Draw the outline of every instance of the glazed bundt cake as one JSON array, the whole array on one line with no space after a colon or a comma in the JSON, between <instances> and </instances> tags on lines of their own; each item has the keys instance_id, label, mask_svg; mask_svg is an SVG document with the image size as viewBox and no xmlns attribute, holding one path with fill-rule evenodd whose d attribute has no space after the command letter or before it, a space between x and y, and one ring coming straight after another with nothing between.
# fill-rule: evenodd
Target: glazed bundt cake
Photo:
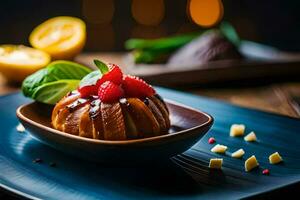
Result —
<instances>
[{"instance_id":1,"label":"glazed bundt cake","mask_svg":"<svg viewBox=\"0 0 300 200\"><path fill-rule=\"evenodd\" d=\"M142 80L136 77L121 74L120 68L115 65L109 65L109 71L105 74L93 85L86 85L79 88L78 90L71 92L58 102L55 106L52 113L52 124L55 129L74 135L90 138L104 140L125 140L139 138L143 138L167 134L170 127L169 113L166 105L162 98L157 94L153 88Z\"/></svg>"}]
</instances>

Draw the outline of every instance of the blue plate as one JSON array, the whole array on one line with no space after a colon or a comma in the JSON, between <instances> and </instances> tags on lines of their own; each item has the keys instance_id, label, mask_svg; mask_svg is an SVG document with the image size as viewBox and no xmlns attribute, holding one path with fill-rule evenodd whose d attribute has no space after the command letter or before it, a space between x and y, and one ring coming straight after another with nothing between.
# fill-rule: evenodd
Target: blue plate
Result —
<instances>
[{"instance_id":1,"label":"blue plate","mask_svg":"<svg viewBox=\"0 0 300 200\"><path fill-rule=\"evenodd\" d=\"M164 198L171 199L235 199L252 196L295 183L300 181L300 124L299 120L253 110L247 109L210 99L158 87L158 92L163 96L202 110L212 115L215 119L215 123L212 129L195 145L183 154L176 156L171 160L149 166L130 167L124 168L117 166L106 166L65 155L35 140L27 133L20 133L16 131L18 121L15 115L16 108L21 104L30 102L19 94L12 94L0 98L0 187L27 198L56 199L156 199ZM261 166L247 174L244 170L244 159L234 159L227 155L217 155L210 152L212 145L207 143L208 137L216 137L217 142L229 146L228 153L233 152L241 147L246 151L244 158L255 154ZM229 129L232 123L242 123L246 125L246 132L255 131L259 141L254 143L247 143L241 138L229 138ZM210 170L207 166L211 157L220 157L224 159L222 171ZM284 162L277 165L269 165L267 156L277 150L282 155ZM265 176L260 172L265 168L270 169L270 176ZM38 157L44 161L40 163L31 162ZM49 166L50 162L55 162L57 166Z\"/></svg>"}]
</instances>

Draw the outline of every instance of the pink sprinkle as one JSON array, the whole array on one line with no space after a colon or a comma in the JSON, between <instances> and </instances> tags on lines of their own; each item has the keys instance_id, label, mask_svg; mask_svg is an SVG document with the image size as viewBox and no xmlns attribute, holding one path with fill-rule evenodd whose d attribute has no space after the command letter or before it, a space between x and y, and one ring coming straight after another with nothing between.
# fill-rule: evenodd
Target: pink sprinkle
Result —
<instances>
[{"instance_id":1,"label":"pink sprinkle","mask_svg":"<svg viewBox=\"0 0 300 200\"><path fill-rule=\"evenodd\" d=\"M209 137L208 143L211 144L212 144L216 142L215 138L211 137L210 139Z\"/></svg>"},{"instance_id":2,"label":"pink sprinkle","mask_svg":"<svg viewBox=\"0 0 300 200\"><path fill-rule=\"evenodd\" d=\"M264 169L262 172L262 174L267 175L271 174L270 173L269 169Z\"/></svg>"}]
</instances>

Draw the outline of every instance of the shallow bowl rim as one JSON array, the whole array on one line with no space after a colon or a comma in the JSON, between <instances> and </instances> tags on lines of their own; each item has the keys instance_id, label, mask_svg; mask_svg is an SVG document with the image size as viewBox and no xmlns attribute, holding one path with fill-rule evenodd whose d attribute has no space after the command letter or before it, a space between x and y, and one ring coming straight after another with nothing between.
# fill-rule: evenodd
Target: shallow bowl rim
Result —
<instances>
[{"instance_id":1,"label":"shallow bowl rim","mask_svg":"<svg viewBox=\"0 0 300 200\"><path fill-rule=\"evenodd\" d=\"M25 104L22 105L17 108L16 113L17 117L22 121L24 121L31 125L47 131L53 133L60 135L58 136L66 137L69 139L73 139L79 142L83 142L96 144L109 145L123 145L138 144L155 141L164 140L194 132L194 130L199 129L203 127L208 126L214 122L214 118L209 114L181 103L172 100L166 99L163 100L168 104L172 104L176 106L182 107L189 110L192 110L206 116L208 119L206 122L193 127L172 133L156 136L145 138L126 140L120 140L116 141L108 140L101 140L89 138L82 137L80 136L74 135L61 131L55 129L41 124L28 118L22 114L22 109L32 104L37 103L35 102L36 101Z\"/></svg>"}]
</instances>

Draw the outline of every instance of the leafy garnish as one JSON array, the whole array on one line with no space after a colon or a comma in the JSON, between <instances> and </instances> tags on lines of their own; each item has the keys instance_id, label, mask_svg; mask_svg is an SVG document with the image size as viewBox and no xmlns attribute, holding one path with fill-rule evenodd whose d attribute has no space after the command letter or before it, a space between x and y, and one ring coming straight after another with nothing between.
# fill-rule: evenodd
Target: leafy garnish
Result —
<instances>
[{"instance_id":1,"label":"leafy garnish","mask_svg":"<svg viewBox=\"0 0 300 200\"><path fill-rule=\"evenodd\" d=\"M79 86L82 87L89 85L96 85L97 81L102 77L102 73L98 70L94 71L86 75L80 82Z\"/></svg>"},{"instance_id":2,"label":"leafy garnish","mask_svg":"<svg viewBox=\"0 0 300 200\"><path fill-rule=\"evenodd\" d=\"M94 59L94 63L97 67L99 70L94 71L85 76L81 81L79 85L82 87L89 85L96 85L97 81L105 74L109 71L109 67L104 63L102 61Z\"/></svg>"},{"instance_id":3,"label":"leafy garnish","mask_svg":"<svg viewBox=\"0 0 300 200\"><path fill-rule=\"evenodd\" d=\"M234 27L228 22L224 22L226 21L222 22L219 28L222 34L232 43L237 47L240 45L241 41L241 40L238 35Z\"/></svg>"},{"instance_id":4,"label":"leafy garnish","mask_svg":"<svg viewBox=\"0 0 300 200\"><path fill-rule=\"evenodd\" d=\"M163 58L168 56L170 54L191 41L202 34L202 32L195 32L197 33L192 33L181 35L163 38L157 39L140 39L134 38L130 39L125 42L125 48L129 50L133 50L133 56L135 63L150 63L157 62Z\"/></svg>"},{"instance_id":5,"label":"leafy garnish","mask_svg":"<svg viewBox=\"0 0 300 200\"><path fill-rule=\"evenodd\" d=\"M102 74L102 75L108 72L109 70L108 66L104 63L102 61L98 60L97 61L95 58L94 63L98 68Z\"/></svg>"},{"instance_id":6,"label":"leafy garnish","mask_svg":"<svg viewBox=\"0 0 300 200\"><path fill-rule=\"evenodd\" d=\"M37 101L42 102L48 104L54 104L58 102L61 99L69 92L76 89L77 88L80 81L81 80L74 80L70 79L66 80L60 80L52 82L46 83L42 85L37 88L36 89L32 96L32 98L36 100Z\"/></svg>"},{"instance_id":7,"label":"leafy garnish","mask_svg":"<svg viewBox=\"0 0 300 200\"><path fill-rule=\"evenodd\" d=\"M72 62L68 61L60 60L59 61L55 61L51 63L45 68L40 70L29 76L23 81L22 86L22 91L24 95L31 98L44 103L48 103L53 104L57 101L68 92L74 90L78 85L81 79L92 71L92 70L84 66L77 63Z\"/></svg>"}]
</instances>

